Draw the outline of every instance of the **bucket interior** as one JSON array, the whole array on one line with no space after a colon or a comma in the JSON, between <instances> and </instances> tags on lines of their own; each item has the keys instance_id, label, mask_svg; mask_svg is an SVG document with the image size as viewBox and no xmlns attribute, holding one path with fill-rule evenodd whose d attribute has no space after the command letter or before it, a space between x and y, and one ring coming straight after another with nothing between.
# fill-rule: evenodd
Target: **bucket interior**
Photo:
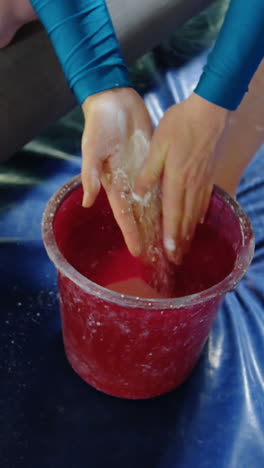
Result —
<instances>
[{"instance_id":1,"label":"bucket interior","mask_svg":"<svg viewBox=\"0 0 264 468\"><path fill-rule=\"evenodd\" d=\"M69 193L59 206L54 219L54 233L57 244L64 257L76 270L93 282L107 288L112 283L126 282L129 286L129 280L133 277L133 282L144 280L145 288L141 286L141 297L165 297L158 295L150 294L147 287L148 279L146 266L138 259L131 256L126 247L120 230L114 218L106 196L102 190L93 206L89 209L81 207L82 193L81 185ZM215 192L212 197L206 219L203 225L198 225L189 253L184 258L183 263L179 266L174 266L172 270L174 287L172 297L182 297L203 291L219 283L232 272L242 243L242 234L239 219L234 212L232 207ZM125 294L138 295L138 291L135 292L128 287Z\"/></svg>"}]
</instances>

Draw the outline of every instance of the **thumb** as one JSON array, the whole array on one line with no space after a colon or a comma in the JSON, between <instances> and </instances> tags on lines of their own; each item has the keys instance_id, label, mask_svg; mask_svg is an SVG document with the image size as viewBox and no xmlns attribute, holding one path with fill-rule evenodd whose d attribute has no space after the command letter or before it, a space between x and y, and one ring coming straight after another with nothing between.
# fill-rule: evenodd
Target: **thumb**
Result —
<instances>
[{"instance_id":1,"label":"thumb","mask_svg":"<svg viewBox=\"0 0 264 468\"><path fill-rule=\"evenodd\" d=\"M90 207L94 202L100 190L101 186L101 181L100 181L102 172L103 160L100 153L97 149L96 145L91 144L84 136L82 144L82 172L81 176L83 189L83 196L82 207Z\"/></svg>"}]
</instances>

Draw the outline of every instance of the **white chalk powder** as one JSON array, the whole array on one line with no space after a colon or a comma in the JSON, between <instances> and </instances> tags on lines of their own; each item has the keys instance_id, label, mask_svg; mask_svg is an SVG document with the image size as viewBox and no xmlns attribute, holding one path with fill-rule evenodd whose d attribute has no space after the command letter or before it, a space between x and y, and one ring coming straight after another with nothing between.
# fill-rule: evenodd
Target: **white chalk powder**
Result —
<instances>
[{"instance_id":1,"label":"white chalk powder","mask_svg":"<svg viewBox=\"0 0 264 468\"><path fill-rule=\"evenodd\" d=\"M136 130L130 139L125 160L125 166L121 169L117 170L115 176L123 179L123 192L125 196L130 198L131 204L144 246L143 255L142 257L143 261L150 265L152 270L151 275L151 286L158 290L164 295L170 296L172 293L172 284L171 266L168 261L164 251L162 239L161 212L161 200L159 187L155 187L152 191L147 192L143 198L133 192L135 181L149 150L149 141L141 130ZM171 239L170 246L172 247L173 240Z\"/></svg>"},{"instance_id":2,"label":"white chalk powder","mask_svg":"<svg viewBox=\"0 0 264 468\"><path fill-rule=\"evenodd\" d=\"M164 241L164 247L169 251L174 252L176 249L176 245L173 239L169 238L165 238Z\"/></svg>"}]
</instances>

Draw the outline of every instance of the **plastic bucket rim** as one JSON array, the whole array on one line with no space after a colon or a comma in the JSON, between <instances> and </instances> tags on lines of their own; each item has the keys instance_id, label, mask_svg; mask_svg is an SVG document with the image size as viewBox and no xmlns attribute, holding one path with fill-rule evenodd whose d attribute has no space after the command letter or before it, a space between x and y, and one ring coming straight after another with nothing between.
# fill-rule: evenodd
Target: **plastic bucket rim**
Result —
<instances>
[{"instance_id":1,"label":"plastic bucket rim","mask_svg":"<svg viewBox=\"0 0 264 468\"><path fill-rule=\"evenodd\" d=\"M247 270L253 257L255 244L253 230L248 217L240 205L226 192L221 188L215 185L214 188L214 193L225 202L229 205L238 219L242 238L242 245L233 269L223 280L207 289L193 294L181 297L156 299L150 298L140 298L133 296L125 295L108 289L95 283L84 276L79 272L69 263L60 250L56 241L53 228L53 221L60 206L66 197L74 190L81 185L81 176L77 175L64 184L52 195L47 204L42 217L42 236L45 248L50 259L58 271L78 286L84 292L102 299L104 301L116 304L125 307L141 309L163 310L163 311L198 305L215 298L222 297L228 292L235 288Z\"/></svg>"}]
</instances>

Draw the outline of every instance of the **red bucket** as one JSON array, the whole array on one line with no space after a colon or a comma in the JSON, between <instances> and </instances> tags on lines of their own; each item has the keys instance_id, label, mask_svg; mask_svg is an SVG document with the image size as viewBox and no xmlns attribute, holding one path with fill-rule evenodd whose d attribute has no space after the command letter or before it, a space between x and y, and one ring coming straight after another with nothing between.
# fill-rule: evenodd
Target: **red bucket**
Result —
<instances>
[{"instance_id":1,"label":"red bucket","mask_svg":"<svg viewBox=\"0 0 264 468\"><path fill-rule=\"evenodd\" d=\"M104 287L111 276L113 282L120 278L120 270L125 280L134 270L134 275L140 275L139 261L127 254L123 259L122 269L115 267L115 252L124 249L124 242L105 195L102 191L91 209L81 208L82 190L79 175L67 183L52 197L47 206L43 218L43 239L48 254L57 269L64 344L69 362L80 377L98 390L114 396L134 399L154 397L174 389L188 377L198 360L210 331L220 304L226 293L234 288L245 273L252 259L254 250L254 238L250 222L240 206L220 188L215 186L205 223L198 226L191 250L184 260L183 265L175 268L175 298L140 298L114 292ZM102 262L108 255L112 255L112 264ZM115 277L117 270L119 278Z\"/></svg>"}]
</instances>

